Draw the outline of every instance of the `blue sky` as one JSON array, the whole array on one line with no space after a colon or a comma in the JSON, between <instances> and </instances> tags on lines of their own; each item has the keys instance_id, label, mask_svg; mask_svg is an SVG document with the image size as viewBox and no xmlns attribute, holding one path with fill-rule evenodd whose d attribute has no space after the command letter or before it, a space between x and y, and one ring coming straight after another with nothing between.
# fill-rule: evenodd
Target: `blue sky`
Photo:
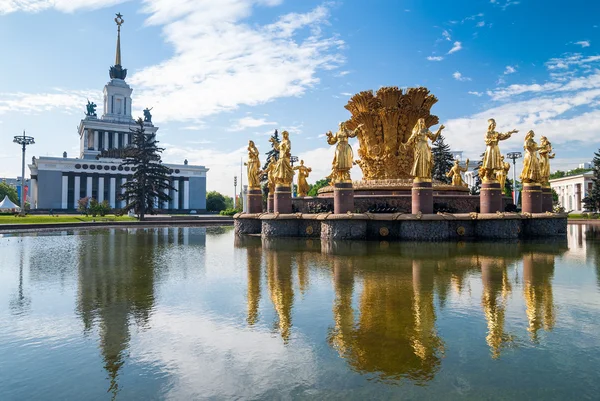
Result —
<instances>
[{"instance_id":1,"label":"blue sky","mask_svg":"<svg viewBox=\"0 0 600 401\"><path fill-rule=\"evenodd\" d=\"M534 0L372 1L255 0L135 0L0 0L0 141L0 178L20 175L20 151L11 138L24 130L36 137L36 144L28 149L28 155L76 156L79 144L76 127L85 112L86 97L101 103L103 85L109 80L108 69L114 62L116 31L113 14L120 11L126 20L122 30L122 63L129 71L127 81L133 88L134 114L139 115L144 107L153 107L153 120L160 128L157 136L166 149L163 160L180 164L184 159L209 167L208 188L230 193L249 138L254 140L262 153L269 150L268 135L276 128L291 131L292 150L314 168L310 182L327 176L333 153L322 135L350 116L344 107L352 93L387 86L427 86L440 100L431 110L447 128L445 135L451 147L474 159L484 150L483 138L487 118L495 117L501 132L516 128L522 131L501 145L502 152L521 150L524 133L530 129L549 138L558 154L552 169L567 169L589 160L600 145L600 3L580 0L566 2ZM353 178L360 178L360 169L353 169Z\"/></svg>"}]
</instances>

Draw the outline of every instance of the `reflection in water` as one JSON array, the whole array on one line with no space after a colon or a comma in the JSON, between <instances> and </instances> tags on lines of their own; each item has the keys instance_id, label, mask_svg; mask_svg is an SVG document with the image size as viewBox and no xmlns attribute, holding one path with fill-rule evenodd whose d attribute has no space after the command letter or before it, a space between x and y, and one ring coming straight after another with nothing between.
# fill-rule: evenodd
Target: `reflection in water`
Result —
<instances>
[{"instance_id":1,"label":"reflection in water","mask_svg":"<svg viewBox=\"0 0 600 401\"><path fill-rule=\"evenodd\" d=\"M552 280L554 272L554 255L535 253L532 252L523 256L523 278L524 282L523 291L527 309L526 311L529 323L528 330L532 341L538 342L538 331L542 328L547 331L553 330L555 323L555 308L553 300Z\"/></svg>"},{"instance_id":2,"label":"reflection in water","mask_svg":"<svg viewBox=\"0 0 600 401\"><path fill-rule=\"evenodd\" d=\"M267 282L271 299L277 313L278 319L276 326L285 343L289 342L292 319L291 313L294 300L294 294L292 282L292 276L291 253L287 252L275 252L269 251L266 256L267 270Z\"/></svg>"},{"instance_id":3,"label":"reflection in water","mask_svg":"<svg viewBox=\"0 0 600 401\"><path fill-rule=\"evenodd\" d=\"M578 224L579 231L584 231L585 241L586 239L586 248L588 244L591 249L592 257L595 264L596 270L597 284L600 289L600 224L592 224L585 226ZM584 237L581 234L580 237Z\"/></svg>"}]
</instances>

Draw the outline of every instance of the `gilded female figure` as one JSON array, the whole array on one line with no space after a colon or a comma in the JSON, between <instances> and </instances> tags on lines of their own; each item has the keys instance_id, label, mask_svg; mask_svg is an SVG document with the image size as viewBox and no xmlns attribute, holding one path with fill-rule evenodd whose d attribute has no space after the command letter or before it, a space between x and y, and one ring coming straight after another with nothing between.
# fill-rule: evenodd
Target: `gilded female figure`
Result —
<instances>
[{"instance_id":1,"label":"gilded female figure","mask_svg":"<svg viewBox=\"0 0 600 401\"><path fill-rule=\"evenodd\" d=\"M290 160L291 156L291 143L289 139L289 133L284 130L282 134L283 138L279 144L271 137L271 141L275 150L279 151L279 157L275 165L273 175L277 185L291 186L293 178L294 172L292 168Z\"/></svg>"},{"instance_id":2,"label":"gilded female figure","mask_svg":"<svg viewBox=\"0 0 600 401\"><path fill-rule=\"evenodd\" d=\"M509 163L504 161L504 156L501 156L501 160L502 168L496 172L496 178L497 180L500 184L500 188L503 192L504 190L507 176L510 169L510 165Z\"/></svg>"},{"instance_id":3,"label":"gilded female figure","mask_svg":"<svg viewBox=\"0 0 600 401\"><path fill-rule=\"evenodd\" d=\"M408 145L412 145L414 150L414 161L411 174L415 179L422 179L429 180L431 179L433 164L431 149L427 140L434 142L438 138L445 126L441 125L436 133L434 134L426 127L424 118L419 118L413 129L412 134L405 144L400 145L405 149Z\"/></svg>"},{"instance_id":4,"label":"gilded female figure","mask_svg":"<svg viewBox=\"0 0 600 401\"><path fill-rule=\"evenodd\" d=\"M537 152L539 148L537 143L534 140L534 133L531 129L527 134L524 141L524 147L525 153L522 172L520 178L523 183L540 183L540 166Z\"/></svg>"},{"instance_id":5,"label":"gilded female figure","mask_svg":"<svg viewBox=\"0 0 600 401\"><path fill-rule=\"evenodd\" d=\"M501 158L502 155L497 142L510 138L513 133L517 133L519 130L513 130L503 134L495 131L496 123L494 119L488 119L489 126L485 138L486 148L482 165L480 169L480 173L484 180L485 181L494 181L496 178L496 172L503 168Z\"/></svg>"},{"instance_id":6,"label":"gilded female figure","mask_svg":"<svg viewBox=\"0 0 600 401\"><path fill-rule=\"evenodd\" d=\"M326 133L328 144L333 145L337 143L334 159L332 165L332 173L331 178L333 182L351 182L350 171L353 164L353 152L351 147L348 142L348 139L356 137L362 128L362 123L354 130L350 130L346 127L346 123L340 123L338 131L334 134L330 131Z\"/></svg>"},{"instance_id":7,"label":"gilded female figure","mask_svg":"<svg viewBox=\"0 0 600 401\"><path fill-rule=\"evenodd\" d=\"M250 139L248 149L248 160L246 164L247 168L248 183L249 189L260 189L261 172L260 167L259 152L252 140Z\"/></svg>"},{"instance_id":8,"label":"gilded female figure","mask_svg":"<svg viewBox=\"0 0 600 401\"><path fill-rule=\"evenodd\" d=\"M539 153L540 171L541 184L547 185L549 180L550 174L550 164L549 160L554 158L555 154L552 151L552 145L544 135L540 139Z\"/></svg>"},{"instance_id":9,"label":"gilded female figure","mask_svg":"<svg viewBox=\"0 0 600 401\"><path fill-rule=\"evenodd\" d=\"M301 160L300 165L293 168L294 171L298 169L298 196L303 197L307 196L307 192L309 191L309 186L306 179L309 175L312 170L311 168L305 166L303 160Z\"/></svg>"},{"instance_id":10,"label":"gilded female figure","mask_svg":"<svg viewBox=\"0 0 600 401\"><path fill-rule=\"evenodd\" d=\"M466 187L467 185L462 178L461 173L468 171L469 159L466 159L466 165L464 168L459 166L459 161L455 160L453 167L449 170L446 176L452 178L452 185L455 186Z\"/></svg>"}]
</instances>

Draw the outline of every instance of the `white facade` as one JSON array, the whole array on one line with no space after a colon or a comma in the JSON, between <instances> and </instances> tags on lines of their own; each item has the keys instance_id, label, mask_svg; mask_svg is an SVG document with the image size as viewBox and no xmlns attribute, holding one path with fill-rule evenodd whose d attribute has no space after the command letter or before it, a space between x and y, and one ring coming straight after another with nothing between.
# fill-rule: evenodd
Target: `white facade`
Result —
<instances>
[{"instance_id":1,"label":"white facade","mask_svg":"<svg viewBox=\"0 0 600 401\"><path fill-rule=\"evenodd\" d=\"M568 211L581 212L585 209L582 201L587 195L591 189L593 184L592 182L593 174L592 172L587 172L582 174L554 179L549 181L551 188L557 193L559 205L563 207Z\"/></svg>"}]
</instances>

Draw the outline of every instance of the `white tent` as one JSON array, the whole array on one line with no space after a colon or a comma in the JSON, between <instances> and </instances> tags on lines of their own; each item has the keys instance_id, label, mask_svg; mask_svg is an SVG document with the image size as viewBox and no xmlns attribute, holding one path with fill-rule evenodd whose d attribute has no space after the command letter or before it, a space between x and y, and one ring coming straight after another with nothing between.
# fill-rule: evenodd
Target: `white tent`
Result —
<instances>
[{"instance_id":1,"label":"white tent","mask_svg":"<svg viewBox=\"0 0 600 401\"><path fill-rule=\"evenodd\" d=\"M20 210L20 207L16 205L10 200L8 196L5 196L4 200L0 203L0 211L5 211L16 210Z\"/></svg>"}]
</instances>

